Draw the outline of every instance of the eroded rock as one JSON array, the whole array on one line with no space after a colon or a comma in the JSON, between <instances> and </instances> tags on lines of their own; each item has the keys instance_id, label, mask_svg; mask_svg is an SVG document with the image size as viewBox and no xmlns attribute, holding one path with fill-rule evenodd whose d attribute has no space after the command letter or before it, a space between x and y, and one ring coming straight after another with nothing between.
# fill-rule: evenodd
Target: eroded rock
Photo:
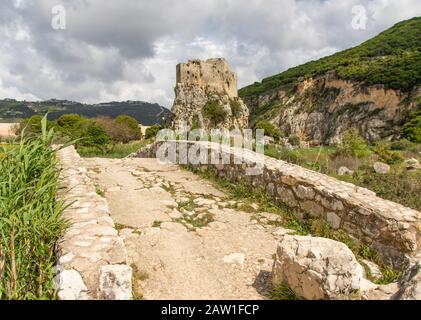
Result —
<instances>
[{"instance_id":1,"label":"eroded rock","mask_svg":"<svg viewBox=\"0 0 421 320\"><path fill-rule=\"evenodd\" d=\"M421 261L416 262L411 268L409 268L400 283L400 291L397 296L398 299L405 300L421 300Z\"/></svg>"},{"instance_id":2,"label":"eroded rock","mask_svg":"<svg viewBox=\"0 0 421 320\"><path fill-rule=\"evenodd\" d=\"M229 255L228 255L223 258L224 263L230 264L234 264L239 266L242 267L244 266L245 258L245 254L241 253L233 253Z\"/></svg>"},{"instance_id":3,"label":"eroded rock","mask_svg":"<svg viewBox=\"0 0 421 320\"><path fill-rule=\"evenodd\" d=\"M132 268L126 265L107 265L101 267L100 271L99 288L99 294L98 294L101 299L114 300L132 300Z\"/></svg>"},{"instance_id":4,"label":"eroded rock","mask_svg":"<svg viewBox=\"0 0 421 320\"><path fill-rule=\"evenodd\" d=\"M371 261L365 259L360 262L363 264L364 264L370 274L370 277L375 280L381 279L382 277L382 273L379 266L375 263Z\"/></svg>"},{"instance_id":5,"label":"eroded rock","mask_svg":"<svg viewBox=\"0 0 421 320\"><path fill-rule=\"evenodd\" d=\"M299 297L312 300L325 299L338 299L360 290L363 277L363 268L357 261L354 255L351 251L345 244L325 238L321 238L305 236L300 236L284 235L281 239L277 249L275 262L273 268L273 285L276 287L284 283L290 287Z\"/></svg>"},{"instance_id":6,"label":"eroded rock","mask_svg":"<svg viewBox=\"0 0 421 320\"><path fill-rule=\"evenodd\" d=\"M419 170L421 169L421 165L417 159L413 158L407 160L406 159L404 163L408 171L409 170Z\"/></svg>"},{"instance_id":7,"label":"eroded rock","mask_svg":"<svg viewBox=\"0 0 421 320\"><path fill-rule=\"evenodd\" d=\"M60 272L55 279L56 281L56 286L59 290L57 294L60 300L84 300L88 299L88 289L85 284L79 272L75 270L65 270Z\"/></svg>"},{"instance_id":8,"label":"eroded rock","mask_svg":"<svg viewBox=\"0 0 421 320\"><path fill-rule=\"evenodd\" d=\"M344 166L341 166L337 171L337 172L339 176L348 175L353 175L354 173L354 171Z\"/></svg>"},{"instance_id":9,"label":"eroded rock","mask_svg":"<svg viewBox=\"0 0 421 320\"><path fill-rule=\"evenodd\" d=\"M376 173L383 174L385 174L389 172L390 170L390 166L384 163L380 162L375 162L373 166L373 170L374 169Z\"/></svg>"}]
</instances>

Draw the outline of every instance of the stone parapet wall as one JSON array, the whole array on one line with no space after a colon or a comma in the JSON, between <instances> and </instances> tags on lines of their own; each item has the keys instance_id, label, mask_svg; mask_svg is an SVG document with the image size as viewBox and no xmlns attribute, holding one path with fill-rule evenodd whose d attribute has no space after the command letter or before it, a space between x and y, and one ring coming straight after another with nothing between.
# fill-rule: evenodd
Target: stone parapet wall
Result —
<instances>
[{"instance_id":1,"label":"stone parapet wall","mask_svg":"<svg viewBox=\"0 0 421 320\"><path fill-rule=\"evenodd\" d=\"M212 152L217 153L230 158L230 164L208 164L188 165L196 169L212 169L217 176L236 182L243 181L253 186L263 188L275 201L285 203L291 207L325 220L335 229L342 229L358 240L373 247L380 255L384 262L395 267L403 267L414 262L416 255L420 252L421 242L420 232L421 224L421 213L393 202L379 198L374 192L292 164L265 156L262 175L246 175L247 166L253 166L257 158L256 153L248 150L243 154L243 150L206 142L183 142L169 142L177 145L177 153L184 145L189 151L192 147L197 148L201 145L207 150L209 159ZM134 157L155 157L157 149L165 142L157 142L132 155ZM235 159L243 159L242 164L236 164Z\"/></svg>"},{"instance_id":2,"label":"stone parapet wall","mask_svg":"<svg viewBox=\"0 0 421 320\"><path fill-rule=\"evenodd\" d=\"M126 252L123 240L119 237L113 221L110 215L110 211L106 199L96 193L95 186L87 174L87 170L83 167L82 160L72 145L57 152L61 169L60 177L63 189L62 196L69 205L63 212L63 218L69 221L69 226L57 244L56 251L58 257L56 283L59 299L66 300L105 299L132 299L132 269L127 264Z\"/></svg>"}]
</instances>

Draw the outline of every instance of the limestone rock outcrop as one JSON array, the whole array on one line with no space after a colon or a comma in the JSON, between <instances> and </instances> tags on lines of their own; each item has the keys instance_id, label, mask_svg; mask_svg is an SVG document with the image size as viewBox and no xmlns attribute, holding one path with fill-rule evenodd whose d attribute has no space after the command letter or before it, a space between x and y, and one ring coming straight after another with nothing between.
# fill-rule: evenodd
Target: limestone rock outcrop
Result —
<instances>
[{"instance_id":1,"label":"limestone rock outcrop","mask_svg":"<svg viewBox=\"0 0 421 320\"><path fill-rule=\"evenodd\" d=\"M361 289L364 285L363 274L363 268L357 261L354 255L348 247L344 244L339 242L324 238L284 235L278 246L273 271L273 284L275 287L284 284L291 288L299 297L312 300L327 299L342 299Z\"/></svg>"},{"instance_id":2,"label":"limestone rock outcrop","mask_svg":"<svg viewBox=\"0 0 421 320\"><path fill-rule=\"evenodd\" d=\"M193 60L177 65L177 71L175 93L175 100L172 108L173 116L173 126L176 128L180 126L183 121L192 129L197 129L201 128L207 130L214 128L222 128L226 129L241 128L247 127L249 111L247 107L238 96L237 89L237 79L235 74L231 71L229 66L225 59L220 58L216 59L209 59L205 61Z\"/></svg>"},{"instance_id":3,"label":"limestone rock outcrop","mask_svg":"<svg viewBox=\"0 0 421 320\"><path fill-rule=\"evenodd\" d=\"M397 296L398 299L405 300L421 300L421 257L418 255L418 261L413 262L406 272L400 284L400 290Z\"/></svg>"},{"instance_id":4,"label":"limestone rock outcrop","mask_svg":"<svg viewBox=\"0 0 421 320\"><path fill-rule=\"evenodd\" d=\"M302 81L292 89L281 87L256 95L242 97L253 116L249 119L251 127L260 120L268 120L280 129L285 136L295 135L304 141L308 141L315 144L335 144L340 142L342 133L351 128L356 128L363 137L370 141L385 139L390 140L400 137L400 129L410 113L416 108L416 102L421 96L421 86L410 93L405 93L398 90L388 89L380 85L368 86L361 82L343 80L338 78L337 74L332 71L322 75Z\"/></svg>"},{"instance_id":5,"label":"limestone rock outcrop","mask_svg":"<svg viewBox=\"0 0 421 320\"><path fill-rule=\"evenodd\" d=\"M121 264L119 265L107 265L101 266L100 271L100 275L99 292L101 299L112 300L132 300L132 269L129 265Z\"/></svg>"}]
</instances>

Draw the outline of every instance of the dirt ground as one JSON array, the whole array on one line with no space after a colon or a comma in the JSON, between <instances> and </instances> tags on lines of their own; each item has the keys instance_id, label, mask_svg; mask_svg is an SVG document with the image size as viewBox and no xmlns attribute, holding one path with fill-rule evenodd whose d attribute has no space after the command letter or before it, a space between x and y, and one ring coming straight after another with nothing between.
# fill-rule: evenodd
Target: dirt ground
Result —
<instances>
[{"instance_id":1,"label":"dirt ground","mask_svg":"<svg viewBox=\"0 0 421 320\"><path fill-rule=\"evenodd\" d=\"M14 136L12 129L15 124L16 123L0 123L0 137L5 137Z\"/></svg>"},{"instance_id":2,"label":"dirt ground","mask_svg":"<svg viewBox=\"0 0 421 320\"><path fill-rule=\"evenodd\" d=\"M271 272L277 241L285 229L260 222L271 218L269 213L255 212L244 212L236 208L235 204L220 190L201 178L174 165L158 163L157 159L84 159L90 176L96 183L98 192L104 195L110 204L112 217L126 245L128 258L134 270L136 295L145 299L264 299L268 297L271 279Z\"/></svg>"}]
</instances>

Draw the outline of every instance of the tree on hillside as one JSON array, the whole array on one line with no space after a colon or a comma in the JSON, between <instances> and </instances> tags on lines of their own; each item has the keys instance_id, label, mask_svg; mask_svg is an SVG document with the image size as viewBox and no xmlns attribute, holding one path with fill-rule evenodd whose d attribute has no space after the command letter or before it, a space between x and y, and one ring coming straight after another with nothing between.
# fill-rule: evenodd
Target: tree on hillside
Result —
<instances>
[{"instance_id":1,"label":"tree on hillside","mask_svg":"<svg viewBox=\"0 0 421 320\"><path fill-rule=\"evenodd\" d=\"M148 139L155 138L158 133L161 129L161 126L158 124L156 124L146 129L145 134L145 139Z\"/></svg>"},{"instance_id":2,"label":"tree on hillside","mask_svg":"<svg viewBox=\"0 0 421 320\"><path fill-rule=\"evenodd\" d=\"M74 130L80 128L81 125L84 119L79 115L77 114L67 114L60 116L56 121L59 127L63 128L64 129Z\"/></svg>"},{"instance_id":3,"label":"tree on hillside","mask_svg":"<svg viewBox=\"0 0 421 320\"><path fill-rule=\"evenodd\" d=\"M142 134L139 125L138 121L134 118L130 116L126 115L120 115L115 119L115 123L125 125L130 131L132 136L128 136L129 141L134 140L138 140L142 138Z\"/></svg>"},{"instance_id":4,"label":"tree on hillside","mask_svg":"<svg viewBox=\"0 0 421 320\"><path fill-rule=\"evenodd\" d=\"M18 136L24 131L25 136L36 136L41 134L41 125L42 117L39 115L35 115L31 117L23 120L13 127L14 134ZM54 126L54 123L50 121L47 121L47 128L48 130Z\"/></svg>"},{"instance_id":5,"label":"tree on hillside","mask_svg":"<svg viewBox=\"0 0 421 320\"><path fill-rule=\"evenodd\" d=\"M114 120L108 117L99 117L94 120L101 126L111 139L113 143L127 143L134 140L138 140L141 138L141 134L137 124L136 125L136 131L134 128L134 123L132 120L125 118L120 118L120 121ZM134 120L137 122L136 120L132 118Z\"/></svg>"},{"instance_id":6,"label":"tree on hillside","mask_svg":"<svg viewBox=\"0 0 421 320\"><path fill-rule=\"evenodd\" d=\"M281 135L281 134L280 130L273 125L273 124L268 121L260 121L256 124L255 129L260 129L264 130L264 134L267 136L274 138L275 142L279 142Z\"/></svg>"},{"instance_id":7,"label":"tree on hillside","mask_svg":"<svg viewBox=\"0 0 421 320\"><path fill-rule=\"evenodd\" d=\"M94 147L98 148L101 152L105 153L107 146L111 141L110 137L109 137L105 131L97 122L93 121L88 121L86 127L84 131L83 137L78 144L85 146Z\"/></svg>"}]
</instances>

